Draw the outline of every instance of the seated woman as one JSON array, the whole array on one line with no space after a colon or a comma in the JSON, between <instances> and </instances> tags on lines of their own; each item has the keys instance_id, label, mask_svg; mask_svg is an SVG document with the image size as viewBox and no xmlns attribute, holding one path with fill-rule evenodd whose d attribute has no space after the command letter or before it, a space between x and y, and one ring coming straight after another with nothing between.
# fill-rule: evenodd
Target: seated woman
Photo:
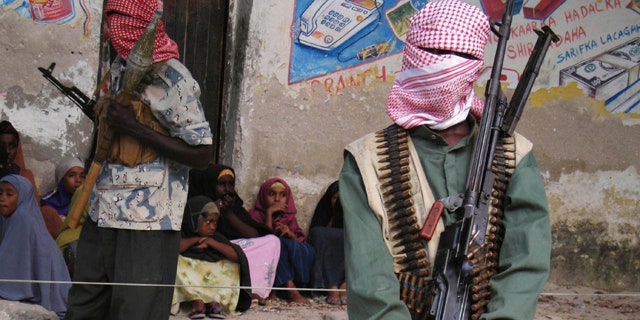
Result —
<instances>
[{"instance_id":1,"label":"seated woman","mask_svg":"<svg viewBox=\"0 0 640 320\"><path fill-rule=\"evenodd\" d=\"M230 167L219 164L213 164L204 170L191 169L189 183L189 197L204 195L214 200L221 212L217 230L233 242L241 247L248 259L252 285L252 293L261 305L265 304L275 280L275 272L280 255L280 241L267 226L253 220L243 205L243 201L238 195L235 189L235 171Z\"/></svg>"},{"instance_id":2,"label":"seated woman","mask_svg":"<svg viewBox=\"0 0 640 320\"><path fill-rule=\"evenodd\" d=\"M343 213L339 198L338 181L334 181L327 189L317 205L309 227L309 242L313 245L316 250L312 280L314 288L335 289L346 289L343 220ZM338 291L329 291L325 302L332 305L346 304L346 293Z\"/></svg>"},{"instance_id":3,"label":"seated woman","mask_svg":"<svg viewBox=\"0 0 640 320\"><path fill-rule=\"evenodd\" d=\"M310 281L310 275L315 253L315 248L306 242L305 232L300 228L296 219L296 209L291 189L284 180L278 177L274 177L265 181L261 186L254 207L249 213L254 220L268 226L281 240L281 253L277 268L275 286L285 286L289 301L297 303L310 303L296 288L300 286L307 286Z\"/></svg>"},{"instance_id":4,"label":"seated woman","mask_svg":"<svg viewBox=\"0 0 640 320\"><path fill-rule=\"evenodd\" d=\"M37 304L56 313L59 317L63 318L66 312L67 296L71 281L63 258L55 243L47 231L36 200L31 182L21 176L12 174L0 178L0 254L0 261L4 262L0 270L0 279L27 280L47 281L45 283L27 282L0 282L0 299Z\"/></svg>"},{"instance_id":5,"label":"seated woman","mask_svg":"<svg viewBox=\"0 0 640 320\"><path fill-rule=\"evenodd\" d=\"M9 174L19 174L24 167L24 165L21 166L16 163L16 159L19 153L22 154L19 142L19 135L17 131L8 121L2 121L0 124L0 178Z\"/></svg>"},{"instance_id":6,"label":"seated woman","mask_svg":"<svg viewBox=\"0 0 640 320\"><path fill-rule=\"evenodd\" d=\"M0 149L4 149L0 162L0 177L9 174L18 174L26 179L31 183L35 199L40 199L38 191L32 171L28 170L25 165L21 141L19 133L10 122L5 120L0 122ZM50 235L55 238L62 223L56 211L50 207L40 207L41 214L45 221L45 224Z\"/></svg>"},{"instance_id":7,"label":"seated woman","mask_svg":"<svg viewBox=\"0 0 640 320\"><path fill-rule=\"evenodd\" d=\"M181 232L182 236L173 301L174 307L172 311L177 314L180 302L193 301L192 309L188 316L192 319L201 319L207 316L213 318L225 318L225 314L234 314L236 310L241 311L248 309L251 303L251 296L247 290L237 288L251 285L246 257L240 247L230 242L221 234L216 229L220 213L216 205L210 198L203 196L197 196L188 200L184 214Z\"/></svg>"},{"instance_id":8,"label":"seated woman","mask_svg":"<svg viewBox=\"0 0 640 320\"><path fill-rule=\"evenodd\" d=\"M56 188L42 196L40 204L42 207L48 206L53 208L58 214L62 222L65 219L69 210L71 199L75 192L82 184L85 178L84 167L84 163L76 157L68 157L61 160L56 167L55 172L55 178L57 182Z\"/></svg>"}]
</instances>

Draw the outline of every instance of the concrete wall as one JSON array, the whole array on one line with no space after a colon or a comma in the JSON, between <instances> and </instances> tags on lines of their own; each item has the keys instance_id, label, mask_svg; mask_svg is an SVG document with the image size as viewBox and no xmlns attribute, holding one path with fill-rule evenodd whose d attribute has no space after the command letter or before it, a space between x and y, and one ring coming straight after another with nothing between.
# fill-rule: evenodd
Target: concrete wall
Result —
<instances>
[{"instance_id":1,"label":"concrete wall","mask_svg":"<svg viewBox=\"0 0 640 320\"><path fill-rule=\"evenodd\" d=\"M36 21L24 7L28 1L4 1L0 7L0 44L2 51L2 75L0 79L0 118L9 120L21 134L26 164L33 172L41 194L54 188L54 171L56 162L66 156L88 157L91 141L92 123L71 100L65 97L52 85L44 79L38 67L47 69L53 61L57 64L52 73L66 86L75 86L90 97L95 87L98 61L98 50L102 4L96 1L74 0L73 12L67 18L52 22L45 20Z\"/></svg>"},{"instance_id":2,"label":"concrete wall","mask_svg":"<svg viewBox=\"0 0 640 320\"><path fill-rule=\"evenodd\" d=\"M575 82L560 83L560 71L602 55L640 36L639 13L626 1L595 1L564 2L544 20L563 38L562 43L551 48L517 129L532 141L545 182L550 204L554 243L552 281L597 286L609 289L640 289L639 227L635 210L640 203L639 149L635 144L640 136L638 108L626 112L615 112L602 96L592 96ZM238 190L250 207L261 182L274 175L282 176L293 188L301 225L306 229L316 203L330 182L336 179L342 164L342 150L345 145L361 136L392 123L384 112L387 95L401 64L401 55L398 50L378 59L371 59L347 68L337 67L333 71L292 81L292 63L307 63L309 75L315 63L335 58L335 52L301 58L296 37L299 33L298 14L310 1L280 1L274 0L245 1L232 0L230 6L229 58L226 84L223 162L232 165L238 172ZM0 78L0 116L13 122L22 133L26 143L27 165L35 172L42 191L53 185L53 170L56 160L67 154L86 154L92 126L80 111L41 77L36 66L47 67L52 60L58 63L55 73L88 93L94 88L98 60L99 4L87 2L92 17L84 27L84 19L61 23L37 23L21 16L9 7L0 12L0 43L4 52L4 77ZM514 22L519 29L514 31L505 67L516 72L523 69L527 57L520 50L535 41L531 29L537 21L523 18L521 13ZM491 64L495 41L487 50L487 65ZM515 84L512 80L504 85L509 97ZM484 83L480 82L477 91L482 96Z\"/></svg>"},{"instance_id":3,"label":"concrete wall","mask_svg":"<svg viewBox=\"0 0 640 320\"><path fill-rule=\"evenodd\" d=\"M561 283L576 283L614 289L640 289L638 274L640 263L638 238L640 223L635 219L640 202L639 149L636 144L640 135L638 110L627 113L613 113L603 100L592 97L574 82L560 85L560 70L600 55L625 42L640 36L639 14L621 2L587 1L565 3L545 20L563 40L551 48L517 129L532 141L546 183L553 225L554 243L552 280ZM396 54L377 60L292 83L288 74L291 64L306 60L295 57L297 9L292 1L253 1L241 91L235 123L232 163L237 170L240 192L250 201L261 182L276 174L288 181L294 190L302 224L306 225L316 202L328 184L337 177L342 163L342 149L348 143L367 133L391 124L385 112L387 94L401 65L401 54ZM514 18L514 30L504 68L523 71L527 56L517 50L531 45L533 36L530 28L540 21L522 19L522 13ZM496 43L494 38L487 50L487 65L491 64ZM512 81L505 89L509 96L514 86ZM477 92L482 96L485 83L480 83ZM297 1L297 5L308 5L309 1Z\"/></svg>"}]
</instances>

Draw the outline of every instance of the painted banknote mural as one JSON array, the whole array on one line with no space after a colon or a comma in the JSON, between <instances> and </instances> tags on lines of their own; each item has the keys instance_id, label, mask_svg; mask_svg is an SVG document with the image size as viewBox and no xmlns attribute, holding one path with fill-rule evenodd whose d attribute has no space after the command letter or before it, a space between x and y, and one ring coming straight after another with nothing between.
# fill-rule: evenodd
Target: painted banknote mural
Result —
<instances>
[{"instance_id":1,"label":"painted banknote mural","mask_svg":"<svg viewBox=\"0 0 640 320\"><path fill-rule=\"evenodd\" d=\"M83 24L85 36L89 34L88 26L91 20L91 14L85 1L88 0L0 0L0 9L6 11L11 10L25 19L30 19L38 23L73 24L79 23Z\"/></svg>"},{"instance_id":2,"label":"painted banknote mural","mask_svg":"<svg viewBox=\"0 0 640 320\"><path fill-rule=\"evenodd\" d=\"M640 113L640 0L602 0L580 1L542 0L516 0L511 35L504 65L503 79L510 87L514 88L537 38L535 31L546 25L550 26L562 40L550 48L544 68L545 72L538 77L538 86L551 87L565 86L574 83L592 98L603 101L609 112ZM292 30L292 42L289 73L289 84L301 83L320 84L331 93L336 93L341 87L362 85L366 78L361 75L349 75L349 69L370 67L372 74L369 81L391 81L399 69L398 63L387 65L388 57L401 54L410 17L429 1L391 0L296 0ZM480 6L491 19L498 20L503 16L504 0L481 0L467 2ZM491 37L486 57L487 68L483 77L488 78L497 38Z\"/></svg>"}]
</instances>

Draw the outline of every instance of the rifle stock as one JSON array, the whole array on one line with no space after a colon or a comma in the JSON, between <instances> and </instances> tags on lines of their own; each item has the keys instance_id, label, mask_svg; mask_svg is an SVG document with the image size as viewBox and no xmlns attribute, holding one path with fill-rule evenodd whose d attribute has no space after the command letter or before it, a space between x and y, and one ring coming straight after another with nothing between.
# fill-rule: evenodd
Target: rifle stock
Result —
<instances>
[{"instance_id":1,"label":"rifle stock","mask_svg":"<svg viewBox=\"0 0 640 320\"><path fill-rule=\"evenodd\" d=\"M479 318L489 300L477 301L487 296L473 297L471 287L477 285L479 278L487 282L491 274L485 272L480 276L478 270L486 266L486 258L471 262L471 257L479 250L486 250L485 235L489 221L489 212L492 190L496 177L491 168L496 146L501 137L512 135L551 41L555 42L559 40L550 28L545 26L542 31L536 31L538 39L509 105L501 90L500 79L511 24L514 0L509 0L506 5L499 31L491 29L499 38L490 79L488 80L484 110L478 129L463 198L462 205L457 207L447 207L457 216L457 221L445 228L440 237L430 285L431 308L426 315L428 319L451 319L462 320Z\"/></svg>"}]
</instances>

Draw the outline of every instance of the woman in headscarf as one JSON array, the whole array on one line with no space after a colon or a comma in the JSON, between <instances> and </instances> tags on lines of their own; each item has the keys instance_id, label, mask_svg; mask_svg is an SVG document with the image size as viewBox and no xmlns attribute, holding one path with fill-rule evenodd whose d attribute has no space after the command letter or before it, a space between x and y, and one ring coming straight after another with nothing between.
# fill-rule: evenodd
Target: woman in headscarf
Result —
<instances>
[{"instance_id":1,"label":"woman in headscarf","mask_svg":"<svg viewBox=\"0 0 640 320\"><path fill-rule=\"evenodd\" d=\"M52 207L58 214L60 216L60 220L63 221L67 215L70 206L71 200L75 192L82 184L85 178L84 167L84 163L76 157L68 157L61 160L56 167L55 172L55 178L57 182L56 188L42 196L40 204L44 207L45 206Z\"/></svg>"},{"instance_id":2,"label":"woman in headscarf","mask_svg":"<svg viewBox=\"0 0 640 320\"><path fill-rule=\"evenodd\" d=\"M19 134L9 121L2 121L0 124L0 177L10 174L20 174L20 172L24 167L22 156L21 147L19 143ZM16 160L20 160L22 164L21 166L17 164ZM19 153L21 159L17 159Z\"/></svg>"},{"instance_id":3,"label":"woman in headscarf","mask_svg":"<svg viewBox=\"0 0 640 320\"><path fill-rule=\"evenodd\" d=\"M280 255L280 240L272 234L270 229L266 225L254 221L243 206L243 201L238 195L235 189L235 171L230 167L219 164L211 164L206 170L190 170L189 198L200 195L209 196L216 204L221 211L217 230L242 248L249 262L252 286L252 293L260 304L265 304L275 280L275 272Z\"/></svg>"},{"instance_id":4,"label":"woman in headscarf","mask_svg":"<svg viewBox=\"0 0 640 320\"><path fill-rule=\"evenodd\" d=\"M34 176L32 172L26 168L19 133L9 121L3 120L5 121L0 122L0 147L3 151L3 155L0 159L0 177L1 177L7 174L18 174L26 178L33 186L36 198L39 199L37 191Z\"/></svg>"},{"instance_id":5,"label":"woman in headscarf","mask_svg":"<svg viewBox=\"0 0 640 320\"><path fill-rule=\"evenodd\" d=\"M205 196L197 196L188 200L183 219L181 234L180 252L173 301L175 314L180 302L193 301L193 307L188 316L192 319L202 319L206 315L212 318L224 318L225 314L233 314L237 311L244 311L249 308L251 301L250 293L244 289L238 289L238 286L247 286L251 285L246 257L240 247L232 243L219 232L216 232L220 211L213 201Z\"/></svg>"},{"instance_id":6,"label":"woman in headscarf","mask_svg":"<svg viewBox=\"0 0 640 320\"><path fill-rule=\"evenodd\" d=\"M309 242L314 246L316 253L313 268L312 282L314 288L337 289L346 289L345 274L344 236L343 225L343 213L339 198L338 181L334 181L327 189L317 205L309 227ZM337 291L329 291L326 300L327 303L333 305L346 304L346 293L343 292Z\"/></svg>"},{"instance_id":7,"label":"woman in headscarf","mask_svg":"<svg viewBox=\"0 0 640 320\"><path fill-rule=\"evenodd\" d=\"M31 184L35 199L40 199L39 194L32 171L26 168L24 160L24 156L19 132L15 128L10 122L5 120L0 123L0 148L2 151L2 155L0 158L0 177L9 174L18 174L28 180ZM48 231L51 237L55 238L62 223L56 211L50 207L41 207L40 210Z\"/></svg>"},{"instance_id":8,"label":"woman in headscarf","mask_svg":"<svg viewBox=\"0 0 640 320\"><path fill-rule=\"evenodd\" d=\"M67 296L70 285L70 278L63 258L55 243L48 233L38 206L31 183L24 177L12 174L0 178L0 261L4 261L0 271L0 279L49 281L62 283L8 282L0 282L0 299L38 304L48 310L55 312L59 317L63 318L66 312Z\"/></svg>"},{"instance_id":9,"label":"woman in headscarf","mask_svg":"<svg viewBox=\"0 0 640 320\"><path fill-rule=\"evenodd\" d=\"M309 303L307 299L302 296L296 288L300 286L307 286L310 282L310 275L315 253L315 249L306 240L306 235L298 224L296 217L297 210L295 206L291 189L285 181L277 176L265 181L261 186L254 207L249 213L254 220L267 226L280 238L281 246L281 253L276 272L276 281L274 285L288 287L287 294L289 301L297 303Z\"/></svg>"}]
</instances>

